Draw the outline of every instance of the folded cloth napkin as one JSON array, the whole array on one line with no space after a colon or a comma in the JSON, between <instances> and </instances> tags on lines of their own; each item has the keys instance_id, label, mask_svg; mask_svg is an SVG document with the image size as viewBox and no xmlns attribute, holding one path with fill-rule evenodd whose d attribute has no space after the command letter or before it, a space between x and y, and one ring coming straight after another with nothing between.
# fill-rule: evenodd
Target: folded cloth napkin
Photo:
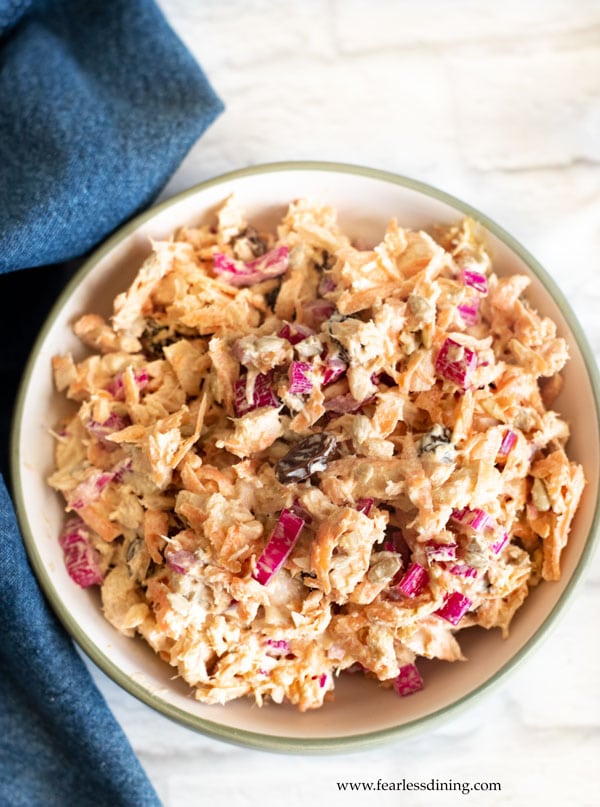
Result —
<instances>
[{"instance_id":1,"label":"folded cloth napkin","mask_svg":"<svg viewBox=\"0 0 600 807\"><path fill-rule=\"evenodd\" d=\"M127 741L67 635L48 608L28 567L23 544L17 528L13 508L4 484L0 481L0 529L2 540L0 551L0 599L2 634L0 649L2 684L0 688L0 803L14 807L96 807L124 805L128 807L156 807L160 802Z\"/></svg>"},{"instance_id":2,"label":"folded cloth napkin","mask_svg":"<svg viewBox=\"0 0 600 807\"><path fill-rule=\"evenodd\" d=\"M18 315L18 327L0 352L2 428L6 423L28 343L71 270L70 265L48 266L82 255L119 224L155 197L190 148L223 108L199 67L150 0L0 0L0 271L24 270L0 279L0 289ZM0 476L0 804L16 807L151 807L161 804L127 741L67 635L50 610L29 567L10 499ZM6 434L0 434L0 469L5 470Z\"/></svg>"},{"instance_id":3,"label":"folded cloth napkin","mask_svg":"<svg viewBox=\"0 0 600 807\"><path fill-rule=\"evenodd\" d=\"M56 263L82 254L138 209L148 204L170 177L187 151L223 108L196 62L167 24L159 9L149 0L0 0L0 271Z\"/></svg>"}]
</instances>

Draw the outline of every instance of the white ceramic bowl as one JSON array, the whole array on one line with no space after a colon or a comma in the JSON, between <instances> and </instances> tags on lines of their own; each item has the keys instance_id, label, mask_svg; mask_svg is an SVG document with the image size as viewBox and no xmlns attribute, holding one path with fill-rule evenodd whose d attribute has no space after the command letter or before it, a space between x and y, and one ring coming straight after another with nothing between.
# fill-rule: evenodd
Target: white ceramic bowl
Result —
<instances>
[{"instance_id":1,"label":"white ceramic bowl","mask_svg":"<svg viewBox=\"0 0 600 807\"><path fill-rule=\"evenodd\" d=\"M598 523L599 449L599 385L594 361L579 324L559 290L537 262L513 238L476 210L436 189L399 176L352 166L323 163L285 163L248 168L204 183L139 216L118 232L87 261L59 298L36 343L25 374L15 416L12 447L13 477L19 520L33 567L45 592L64 625L94 662L126 690L166 715L208 735L249 746L281 751L306 752L364 747L419 730L469 704L492 685L503 679L550 629L589 558ZM109 315L114 295L125 288L149 249L149 237L161 239L184 223L197 223L234 189L251 221L267 227L278 219L290 200L304 195L330 203L339 210L342 224L352 235L378 241L390 216L413 228L455 222L467 214L479 220L486 229L497 273L525 272L534 279L528 296L540 311L552 317L569 343L571 358L565 373L564 390L555 406L572 425L569 455L583 465L588 483L564 557L562 581L543 584L533 591L514 620L510 637L504 641L497 631L469 630L460 633L461 645L469 660L465 663L420 662L427 688L405 699L358 676L343 676L337 686L335 703L302 715L292 707L268 705L260 709L248 700L210 707L194 700L184 682L173 678L173 669L158 659L142 641L124 638L102 618L97 592L78 588L67 576L57 538L62 517L61 501L45 482L53 464L53 442L47 430L54 425L64 404L53 388L50 365L52 355L69 350L84 355L68 324L81 313L92 311Z\"/></svg>"}]
</instances>

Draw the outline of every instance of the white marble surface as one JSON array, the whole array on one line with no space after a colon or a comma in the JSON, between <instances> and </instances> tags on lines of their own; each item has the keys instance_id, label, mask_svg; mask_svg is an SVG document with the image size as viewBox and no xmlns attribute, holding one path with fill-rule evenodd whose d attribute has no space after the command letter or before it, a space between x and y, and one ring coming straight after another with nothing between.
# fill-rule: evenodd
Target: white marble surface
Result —
<instances>
[{"instance_id":1,"label":"white marble surface","mask_svg":"<svg viewBox=\"0 0 600 807\"><path fill-rule=\"evenodd\" d=\"M430 182L476 205L509 230L539 258L565 291L596 352L600 356L600 3L595 0L478 0L307 0L296 4L267 0L160 0L166 16L199 60L228 109L193 149L165 191L164 197L225 171L257 163L290 159L340 160L392 170ZM96 669L94 676L167 807L222 806L304 807L309 802L331 805L529 805L591 806L600 803L600 656L597 621L600 617L600 559L599 555L554 631L504 686L458 718L420 738L343 756L287 757L234 747L203 737L164 718L119 689ZM339 793L336 780L411 780L500 781L502 793Z\"/></svg>"}]
</instances>

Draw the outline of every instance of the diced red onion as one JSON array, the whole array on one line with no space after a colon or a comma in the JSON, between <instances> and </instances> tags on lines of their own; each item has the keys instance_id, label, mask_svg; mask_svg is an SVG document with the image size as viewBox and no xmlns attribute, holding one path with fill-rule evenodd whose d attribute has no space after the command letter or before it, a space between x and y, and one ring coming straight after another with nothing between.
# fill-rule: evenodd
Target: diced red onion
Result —
<instances>
[{"instance_id":1,"label":"diced red onion","mask_svg":"<svg viewBox=\"0 0 600 807\"><path fill-rule=\"evenodd\" d=\"M310 376L312 372L312 367L308 362L292 361L289 366L289 392L293 394L306 394L311 392L313 388L313 384Z\"/></svg>"},{"instance_id":2,"label":"diced red onion","mask_svg":"<svg viewBox=\"0 0 600 807\"><path fill-rule=\"evenodd\" d=\"M404 596L412 598L421 594L428 584L429 580L429 575L423 566L417 563L411 563L404 575L403 575L397 588Z\"/></svg>"},{"instance_id":3,"label":"diced red onion","mask_svg":"<svg viewBox=\"0 0 600 807\"><path fill-rule=\"evenodd\" d=\"M287 270L289 263L289 248L285 245L281 245L267 252L263 255L249 262L238 261L218 252L213 255L213 262L214 270L217 275L231 285L238 287L246 286L282 275Z\"/></svg>"},{"instance_id":4,"label":"diced red onion","mask_svg":"<svg viewBox=\"0 0 600 807\"><path fill-rule=\"evenodd\" d=\"M323 296L328 293L335 291L336 285L333 279L328 275L323 275L319 281L318 290L319 295Z\"/></svg>"},{"instance_id":5,"label":"diced red onion","mask_svg":"<svg viewBox=\"0 0 600 807\"><path fill-rule=\"evenodd\" d=\"M124 387L123 374L122 372L117 374L111 382L106 386L106 390L110 393L115 400L124 400L125 394ZM141 391L147 386L149 379L149 375L146 369L142 367L142 369L134 371L134 380L136 385Z\"/></svg>"},{"instance_id":6,"label":"diced red onion","mask_svg":"<svg viewBox=\"0 0 600 807\"><path fill-rule=\"evenodd\" d=\"M274 407L278 407L281 403L273 389L273 375L271 370L269 373L257 375L255 381L252 400L249 404L246 393L247 381L247 376L244 375L235 382L234 387L235 407L236 415L240 417L258 408L269 406Z\"/></svg>"},{"instance_id":7,"label":"diced red onion","mask_svg":"<svg viewBox=\"0 0 600 807\"><path fill-rule=\"evenodd\" d=\"M456 510L452 512L451 518L463 527L475 533L479 534L495 528L495 522L488 513L478 508L464 508L461 510ZM504 533L498 540L489 546L495 554L499 553L506 543L508 539L507 533Z\"/></svg>"},{"instance_id":8,"label":"diced red onion","mask_svg":"<svg viewBox=\"0 0 600 807\"><path fill-rule=\"evenodd\" d=\"M72 516L65 521L59 537L59 543L62 549L66 549L78 543L88 540L89 536L88 528L79 516Z\"/></svg>"},{"instance_id":9,"label":"diced red onion","mask_svg":"<svg viewBox=\"0 0 600 807\"><path fill-rule=\"evenodd\" d=\"M296 515L300 518L307 524L312 523L313 519L312 515L309 512L301 503L299 499L295 499L292 505L289 509Z\"/></svg>"},{"instance_id":10,"label":"diced red onion","mask_svg":"<svg viewBox=\"0 0 600 807\"><path fill-rule=\"evenodd\" d=\"M361 498L356 501L356 510L368 516L372 507L374 502L374 498Z\"/></svg>"},{"instance_id":11,"label":"diced red onion","mask_svg":"<svg viewBox=\"0 0 600 807\"><path fill-rule=\"evenodd\" d=\"M341 358L335 356L326 360L323 370L323 378L322 383L323 387L327 386L335 381L347 372L348 366Z\"/></svg>"},{"instance_id":12,"label":"diced red onion","mask_svg":"<svg viewBox=\"0 0 600 807\"><path fill-rule=\"evenodd\" d=\"M232 258L220 252L215 252L213 256L213 265L216 275L234 275L238 274L243 277L249 273L244 273L242 268L238 269L240 263Z\"/></svg>"},{"instance_id":13,"label":"diced red onion","mask_svg":"<svg viewBox=\"0 0 600 807\"><path fill-rule=\"evenodd\" d=\"M466 507L459 510L454 510L451 515L452 520L476 533L480 533L485 530L493 526L492 518L484 511L478 508L471 509Z\"/></svg>"},{"instance_id":14,"label":"diced red onion","mask_svg":"<svg viewBox=\"0 0 600 807\"><path fill-rule=\"evenodd\" d=\"M508 541L508 535L505 531L502 536L495 542L491 546L492 551L496 554L499 554Z\"/></svg>"},{"instance_id":15,"label":"diced red onion","mask_svg":"<svg viewBox=\"0 0 600 807\"><path fill-rule=\"evenodd\" d=\"M460 620L472 605L472 601L460 592L453 592L446 595L443 604L435 613L449 622L453 625L457 625Z\"/></svg>"},{"instance_id":16,"label":"diced red onion","mask_svg":"<svg viewBox=\"0 0 600 807\"><path fill-rule=\"evenodd\" d=\"M101 423L92 419L88 421L86 426L89 432L96 437L105 450L110 451L118 450L118 445L106 439L107 436L123 429L131 423L128 417L112 412L106 420Z\"/></svg>"},{"instance_id":17,"label":"diced red onion","mask_svg":"<svg viewBox=\"0 0 600 807\"><path fill-rule=\"evenodd\" d=\"M484 295L488 294L488 285L486 276L482 273L466 269L462 269L461 275L464 285L468 286L474 289Z\"/></svg>"},{"instance_id":18,"label":"diced red onion","mask_svg":"<svg viewBox=\"0 0 600 807\"><path fill-rule=\"evenodd\" d=\"M478 573L476 568L465 564L454 564L449 568L449 572L452 574L469 578L476 578Z\"/></svg>"},{"instance_id":19,"label":"diced red onion","mask_svg":"<svg viewBox=\"0 0 600 807\"><path fill-rule=\"evenodd\" d=\"M457 543L442 543L431 540L425 543L425 551L428 561L448 561L456 559Z\"/></svg>"},{"instance_id":20,"label":"diced red onion","mask_svg":"<svg viewBox=\"0 0 600 807\"><path fill-rule=\"evenodd\" d=\"M89 533L83 521L78 517L71 517L65 523L58 542L63 550L66 569L72 580L83 589L93 585L100 585L103 581L103 576L100 567L100 555L91 543Z\"/></svg>"},{"instance_id":21,"label":"diced red onion","mask_svg":"<svg viewBox=\"0 0 600 807\"><path fill-rule=\"evenodd\" d=\"M503 437L498 453L502 456L507 456L510 452L514 446L517 441L517 434L511 430L507 430Z\"/></svg>"},{"instance_id":22,"label":"diced red onion","mask_svg":"<svg viewBox=\"0 0 600 807\"><path fill-rule=\"evenodd\" d=\"M435 371L440 375L452 382L463 389L467 388L470 374L475 368L477 364L477 357L475 352L469 348L460 344L448 337L444 342L439 352L435 362Z\"/></svg>"},{"instance_id":23,"label":"diced red onion","mask_svg":"<svg viewBox=\"0 0 600 807\"><path fill-rule=\"evenodd\" d=\"M304 325L297 323L288 323L286 322L276 335L287 340L293 345L294 345L315 334L314 331L310 328Z\"/></svg>"},{"instance_id":24,"label":"diced red onion","mask_svg":"<svg viewBox=\"0 0 600 807\"><path fill-rule=\"evenodd\" d=\"M165 560L168 567L177 573L184 575L188 573L191 566L197 560L193 552L181 549L165 554Z\"/></svg>"},{"instance_id":25,"label":"diced red onion","mask_svg":"<svg viewBox=\"0 0 600 807\"><path fill-rule=\"evenodd\" d=\"M334 396L334 397L324 402L324 406L325 410L341 414L354 412L360 409L364 405L369 402L371 398L361 401L357 401L350 393L342 395Z\"/></svg>"},{"instance_id":26,"label":"diced red onion","mask_svg":"<svg viewBox=\"0 0 600 807\"><path fill-rule=\"evenodd\" d=\"M459 305L458 306L458 311L465 324L471 326L477 324L479 320L479 298L475 298Z\"/></svg>"},{"instance_id":27,"label":"diced red onion","mask_svg":"<svg viewBox=\"0 0 600 807\"><path fill-rule=\"evenodd\" d=\"M113 480L118 483L122 482L124 477L126 473L132 470L133 462L132 458L128 457L113 468L113 474L114 472Z\"/></svg>"},{"instance_id":28,"label":"diced red onion","mask_svg":"<svg viewBox=\"0 0 600 807\"><path fill-rule=\"evenodd\" d=\"M330 301L320 298L314 300L303 305L302 309L305 317L314 328L318 328L322 323L329 319L335 310L335 306Z\"/></svg>"},{"instance_id":29,"label":"diced red onion","mask_svg":"<svg viewBox=\"0 0 600 807\"><path fill-rule=\"evenodd\" d=\"M115 477L115 471L93 471L87 478L77 485L69 495L68 500L68 507L75 510L80 510L87 506L99 498L103 490Z\"/></svg>"},{"instance_id":30,"label":"diced red onion","mask_svg":"<svg viewBox=\"0 0 600 807\"><path fill-rule=\"evenodd\" d=\"M283 509L273 531L264 549L256 563L256 569L253 575L254 579L266 586L288 558L299 537L305 521L288 509Z\"/></svg>"},{"instance_id":31,"label":"diced red onion","mask_svg":"<svg viewBox=\"0 0 600 807\"><path fill-rule=\"evenodd\" d=\"M404 697L424 689L424 682L417 668L414 664L410 663L400 667L399 672L393 684L395 690L400 696Z\"/></svg>"}]
</instances>

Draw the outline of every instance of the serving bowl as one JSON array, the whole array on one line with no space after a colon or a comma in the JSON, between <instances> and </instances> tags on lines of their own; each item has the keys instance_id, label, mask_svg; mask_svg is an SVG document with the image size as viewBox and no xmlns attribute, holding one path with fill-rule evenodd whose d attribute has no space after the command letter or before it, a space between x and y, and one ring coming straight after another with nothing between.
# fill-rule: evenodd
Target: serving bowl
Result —
<instances>
[{"instance_id":1,"label":"serving bowl","mask_svg":"<svg viewBox=\"0 0 600 807\"><path fill-rule=\"evenodd\" d=\"M589 560L599 521L598 493L600 460L599 381L589 346L573 312L551 278L520 244L487 217L457 199L423 183L381 171L330 163L281 163L248 168L207 181L142 214L122 228L88 259L63 292L41 331L24 374L13 425L12 470L17 512L30 560L41 585L58 616L86 654L120 686L163 714L208 735L251 747L298 753L366 747L428 728L465 707L503 679L548 634ZM467 214L482 224L497 274L521 272L533 278L527 297L540 312L551 317L568 343L571 358L564 373L564 387L554 406L571 425L569 457L582 465L588 482L562 561L562 580L536 587L514 619L509 639L502 639L499 632L473 628L461 632L461 646L469 661L463 663L420 661L426 688L404 699L360 676L342 675L336 686L335 701L316 711L300 714L294 707L269 704L259 709L250 699L213 707L194 700L187 685L140 640L123 637L102 617L98 591L78 588L67 575L58 538L63 515L62 502L45 482L53 466L52 429L68 404L54 390L51 372L51 356L70 351L79 359L86 351L71 332L70 323L85 311L110 315L114 296L126 288L150 250L150 239L163 239L183 224L199 224L233 191L255 226L270 229L293 198L309 197L337 207L343 229L365 242L380 241L389 218L395 216L403 226L425 229L455 223Z\"/></svg>"}]
</instances>

